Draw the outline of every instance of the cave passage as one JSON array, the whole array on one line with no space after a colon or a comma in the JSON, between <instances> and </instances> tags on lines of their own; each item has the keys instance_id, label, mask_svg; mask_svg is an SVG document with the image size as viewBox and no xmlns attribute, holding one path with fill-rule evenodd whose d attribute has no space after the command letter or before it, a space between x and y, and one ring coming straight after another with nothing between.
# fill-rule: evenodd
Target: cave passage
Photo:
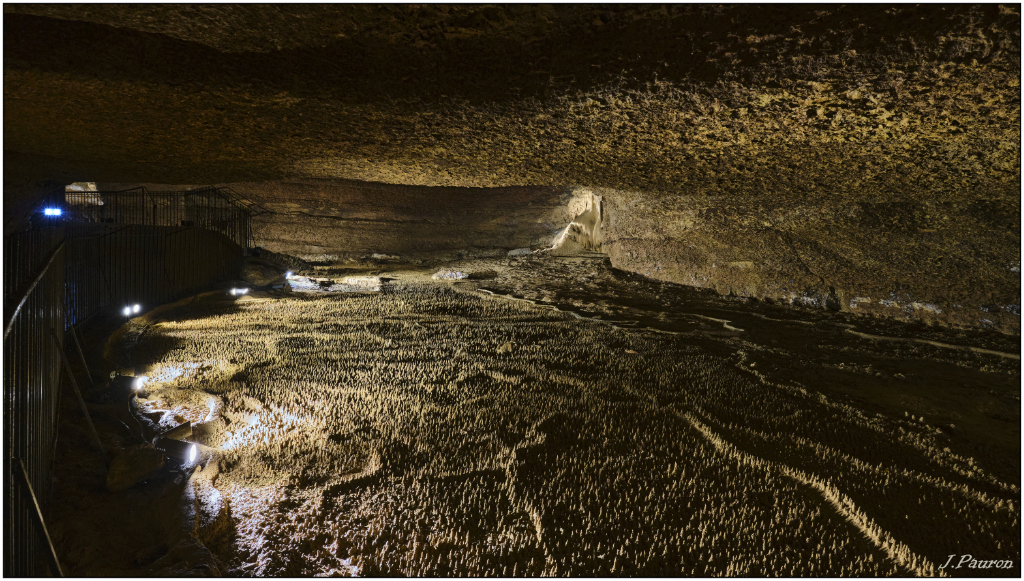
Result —
<instances>
[{"instance_id":1,"label":"cave passage","mask_svg":"<svg viewBox=\"0 0 1024 581\"><path fill-rule=\"evenodd\" d=\"M4 8L4 285L13 314L5 329L5 574L17 577L61 570L72 576L325 575L1020 576L1021 22L1020 4L6 4Z\"/></svg>"},{"instance_id":2,"label":"cave passage","mask_svg":"<svg viewBox=\"0 0 1024 581\"><path fill-rule=\"evenodd\" d=\"M256 291L240 298L212 292L133 320L108 345L117 360L144 369L151 383L137 395L140 419L151 434L191 420L201 459L184 477L170 469L138 487L132 501L142 515L180 495L188 541L150 540L73 572L165 571L181 558L224 573L247 575L880 575L937 574L948 554L1017 555L1019 551L1019 360L1013 337L964 333L731 299L610 269L600 258L533 255L456 263L440 272L467 272L466 279L444 279L431 269L409 267L358 269L321 267L291 274L290 283L319 280L313 292ZM86 547L101 543L61 524L63 542Z\"/></svg>"}]
</instances>

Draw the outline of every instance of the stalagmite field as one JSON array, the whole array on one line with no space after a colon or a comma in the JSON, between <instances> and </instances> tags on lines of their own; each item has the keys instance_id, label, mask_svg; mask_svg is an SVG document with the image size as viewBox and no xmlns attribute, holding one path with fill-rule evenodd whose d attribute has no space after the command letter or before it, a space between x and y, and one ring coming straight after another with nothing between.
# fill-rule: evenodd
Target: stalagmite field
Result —
<instances>
[{"instance_id":1,"label":"stalagmite field","mask_svg":"<svg viewBox=\"0 0 1024 581\"><path fill-rule=\"evenodd\" d=\"M189 419L201 456L192 477L197 511L195 534L236 575L456 575L465 576L578 575L710 576L971 575L1020 576L1020 460L984 442L1002 439L1011 450L1019 440L1019 362L995 350L957 350L938 341L869 340L817 321L777 321L738 304L735 317L707 314L680 317L680 309L647 310L648 323L622 322L625 311L593 297L612 294L619 276L602 266L577 261L562 268L581 270L562 290L590 288L590 299L549 292L577 310L527 302L506 274L480 282L431 281L429 274L384 282L377 291L203 299L168 313L117 347L146 369L151 383L139 396L139 409L166 428ZM986 380L982 416L938 393L950 387L934 382L959 373ZM1012 561L1011 568L952 569L966 553L979 560ZM997 414L1017 419L995 436L983 423ZM651 300L682 300L669 285L652 285ZM815 332L824 338L803 350L796 341ZM816 360L817 372L800 371L801 359Z\"/></svg>"}]
</instances>

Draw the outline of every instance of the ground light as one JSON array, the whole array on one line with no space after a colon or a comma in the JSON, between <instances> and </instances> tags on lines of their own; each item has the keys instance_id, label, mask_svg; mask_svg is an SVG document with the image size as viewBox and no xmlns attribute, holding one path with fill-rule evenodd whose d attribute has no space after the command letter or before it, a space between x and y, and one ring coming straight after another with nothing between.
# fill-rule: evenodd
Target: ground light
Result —
<instances>
[{"instance_id":1,"label":"ground light","mask_svg":"<svg viewBox=\"0 0 1024 581\"><path fill-rule=\"evenodd\" d=\"M230 291L231 296L243 295L247 294L249 290L248 288L234 288L230 289Z\"/></svg>"},{"instance_id":2,"label":"ground light","mask_svg":"<svg viewBox=\"0 0 1024 581\"><path fill-rule=\"evenodd\" d=\"M192 436L192 426L190 421L187 421L163 433L160 437L178 440L185 440Z\"/></svg>"},{"instance_id":3,"label":"ground light","mask_svg":"<svg viewBox=\"0 0 1024 581\"><path fill-rule=\"evenodd\" d=\"M291 276L293 276L293 272L289 271L287 273L286 271L285 277L286 279L290 279Z\"/></svg>"},{"instance_id":4,"label":"ground light","mask_svg":"<svg viewBox=\"0 0 1024 581\"><path fill-rule=\"evenodd\" d=\"M139 304L135 304L133 307L133 313L137 313L136 314L140 312L141 307Z\"/></svg>"},{"instance_id":5,"label":"ground light","mask_svg":"<svg viewBox=\"0 0 1024 581\"><path fill-rule=\"evenodd\" d=\"M115 378L117 376L122 376L135 377L135 367L130 367L128 368L118 369L111 372L109 375L111 379Z\"/></svg>"},{"instance_id":6,"label":"ground light","mask_svg":"<svg viewBox=\"0 0 1024 581\"><path fill-rule=\"evenodd\" d=\"M44 208L44 215L49 216L62 216L62 208Z\"/></svg>"},{"instance_id":7,"label":"ground light","mask_svg":"<svg viewBox=\"0 0 1024 581\"><path fill-rule=\"evenodd\" d=\"M148 376L140 376L135 378L132 384L133 389L140 390L146 384L148 380Z\"/></svg>"},{"instance_id":8,"label":"ground light","mask_svg":"<svg viewBox=\"0 0 1024 581\"><path fill-rule=\"evenodd\" d=\"M127 306L126 306L122 309L122 313L125 317L129 317L131 315L132 311L131 307Z\"/></svg>"},{"instance_id":9,"label":"ground light","mask_svg":"<svg viewBox=\"0 0 1024 581\"><path fill-rule=\"evenodd\" d=\"M198 449L197 445L186 441L181 441L165 437L159 437L155 443L156 448L160 449L169 456L191 463L195 461L198 454Z\"/></svg>"}]
</instances>

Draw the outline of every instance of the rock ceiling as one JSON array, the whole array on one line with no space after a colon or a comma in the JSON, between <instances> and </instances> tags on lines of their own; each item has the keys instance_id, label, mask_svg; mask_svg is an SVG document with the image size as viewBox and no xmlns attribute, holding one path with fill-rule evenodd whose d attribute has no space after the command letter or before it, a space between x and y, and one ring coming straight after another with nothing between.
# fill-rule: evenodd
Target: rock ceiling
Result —
<instances>
[{"instance_id":1,"label":"rock ceiling","mask_svg":"<svg viewBox=\"0 0 1024 581\"><path fill-rule=\"evenodd\" d=\"M25 183L91 181L196 184L324 178L445 187L582 186L631 193L605 198L620 211L619 248L609 250L618 266L639 272L674 271L665 279L711 286L723 293L788 281L817 295L871 293L909 293L907 303L1019 304L1020 78L1019 5L734 5L375 6L371 5L4 5L5 211L13 212ZM758 264L765 272L725 276L711 272L720 262ZM976 325L973 315L957 322Z\"/></svg>"}]
</instances>

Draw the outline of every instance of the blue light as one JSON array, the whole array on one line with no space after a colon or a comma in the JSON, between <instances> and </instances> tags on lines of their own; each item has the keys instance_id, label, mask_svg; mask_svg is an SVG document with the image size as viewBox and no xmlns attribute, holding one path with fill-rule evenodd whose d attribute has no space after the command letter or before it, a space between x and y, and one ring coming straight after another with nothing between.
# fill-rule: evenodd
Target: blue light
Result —
<instances>
[{"instance_id":1,"label":"blue light","mask_svg":"<svg viewBox=\"0 0 1024 581\"><path fill-rule=\"evenodd\" d=\"M61 216L63 211L59 208L45 208L43 213L47 216Z\"/></svg>"}]
</instances>

